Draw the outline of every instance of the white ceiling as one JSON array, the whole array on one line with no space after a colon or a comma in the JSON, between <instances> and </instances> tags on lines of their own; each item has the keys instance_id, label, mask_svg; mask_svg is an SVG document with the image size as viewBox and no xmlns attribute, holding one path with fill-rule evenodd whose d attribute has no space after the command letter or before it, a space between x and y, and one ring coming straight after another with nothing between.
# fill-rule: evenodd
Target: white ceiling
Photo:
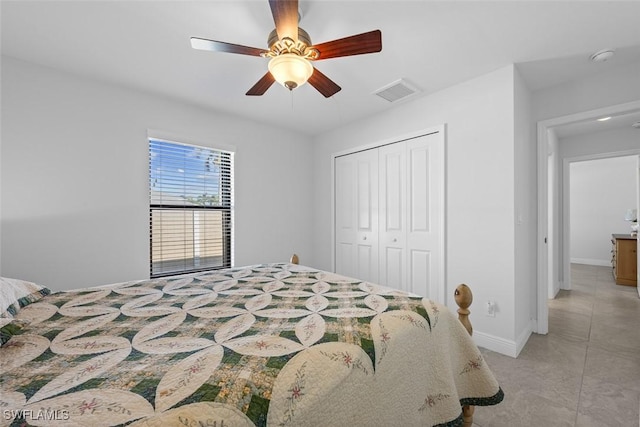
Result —
<instances>
[{"instance_id":1,"label":"white ceiling","mask_svg":"<svg viewBox=\"0 0 640 427\"><path fill-rule=\"evenodd\" d=\"M305 85L290 93L284 88L274 84L263 97L248 97L243 94L267 71L267 60L257 57L200 51L190 48L189 37L194 36L262 48L267 48L266 38L274 26L267 0L221 1L9 1L0 2L2 54L16 58L169 97L314 135L363 117L381 112L395 106L371 93L402 77L428 94L515 62L530 88L535 90L640 61L640 1L466 1L360 1L300 0L301 25L317 43L377 29L382 30L383 48L382 53L317 61L315 66L342 87L342 91L327 100L311 86ZM616 56L603 64L588 61L589 54L604 48L616 48Z\"/></svg>"}]
</instances>

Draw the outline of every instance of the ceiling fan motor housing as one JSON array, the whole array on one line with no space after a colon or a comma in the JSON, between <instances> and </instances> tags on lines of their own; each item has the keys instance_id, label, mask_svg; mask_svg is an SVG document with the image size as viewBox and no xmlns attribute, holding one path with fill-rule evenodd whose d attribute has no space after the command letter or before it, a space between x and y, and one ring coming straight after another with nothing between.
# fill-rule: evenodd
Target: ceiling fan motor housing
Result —
<instances>
[{"instance_id":1,"label":"ceiling fan motor housing","mask_svg":"<svg viewBox=\"0 0 640 427\"><path fill-rule=\"evenodd\" d=\"M279 39L275 29L270 33L268 39L269 51L264 52L261 56L265 57L272 58L285 54L293 54L304 58L308 60L315 60L319 58L320 52L311 46L311 41L310 37L306 31L298 27L298 40L296 41L286 37Z\"/></svg>"},{"instance_id":2,"label":"ceiling fan motor housing","mask_svg":"<svg viewBox=\"0 0 640 427\"><path fill-rule=\"evenodd\" d=\"M310 35L303 29L298 26L298 40L303 43L307 46L312 46ZM273 29L269 35L267 43L268 43L269 49L271 49L275 43L279 41L278 35L276 29Z\"/></svg>"}]
</instances>

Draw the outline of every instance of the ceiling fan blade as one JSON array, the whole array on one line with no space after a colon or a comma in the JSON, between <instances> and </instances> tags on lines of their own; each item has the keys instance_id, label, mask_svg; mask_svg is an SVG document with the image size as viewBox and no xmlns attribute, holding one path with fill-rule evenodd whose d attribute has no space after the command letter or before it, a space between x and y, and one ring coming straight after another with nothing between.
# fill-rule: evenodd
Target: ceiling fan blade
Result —
<instances>
[{"instance_id":1,"label":"ceiling fan blade","mask_svg":"<svg viewBox=\"0 0 640 427\"><path fill-rule=\"evenodd\" d=\"M380 52L382 49L382 39L380 29L335 40L312 46L320 52L319 60L340 57Z\"/></svg>"},{"instance_id":2,"label":"ceiling fan blade","mask_svg":"<svg viewBox=\"0 0 640 427\"><path fill-rule=\"evenodd\" d=\"M247 91L246 95L251 96L260 96L264 94L276 80L273 77L270 72L267 72L252 88Z\"/></svg>"},{"instance_id":3,"label":"ceiling fan blade","mask_svg":"<svg viewBox=\"0 0 640 427\"><path fill-rule=\"evenodd\" d=\"M281 40L286 37L296 41L298 40L298 0L269 0L269 3L275 24L277 34L279 39Z\"/></svg>"},{"instance_id":4,"label":"ceiling fan blade","mask_svg":"<svg viewBox=\"0 0 640 427\"><path fill-rule=\"evenodd\" d=\"M195 49L219 52L223 52L255 56L261 56L262 53L267 52L263 49L255 48L241 45L218 41L199 38L195 37L191 37L191 46Z\"/></svg>"},{"instance_id":5,"label":"ceiling fan blade","mask_svg":"<svg viewBox=\"0 0 640 427\"><path fill-rule=\"evenodd\" d=\"M316 68L314 70L311 76L308 80L308 83L318 90L319 92L327 98L332 96L341 90L341 87L339 86Z\"/></svg>"}]
</instances>

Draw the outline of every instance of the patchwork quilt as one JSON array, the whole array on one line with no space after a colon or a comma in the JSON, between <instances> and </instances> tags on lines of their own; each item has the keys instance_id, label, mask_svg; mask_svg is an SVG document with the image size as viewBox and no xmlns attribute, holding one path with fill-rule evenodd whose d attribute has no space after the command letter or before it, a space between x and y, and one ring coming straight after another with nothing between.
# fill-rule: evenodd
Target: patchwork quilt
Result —
<instances>
[{"instance_id":1,"label":"patchwork quilt","mask_svg":"<svg viewBox=\"0 0 640 427\"><path fill-rule=\"evenodd\" d=\"M60 425L69 426L284 426L461 425L461 404L490 405L500 402L504 394L467 332L448 308L418 296L331 273L291 264L267 264L126 283L51 294L21 309L15 317L26 325L0 348L0 426Z\"/></svg>"}]
</instances>

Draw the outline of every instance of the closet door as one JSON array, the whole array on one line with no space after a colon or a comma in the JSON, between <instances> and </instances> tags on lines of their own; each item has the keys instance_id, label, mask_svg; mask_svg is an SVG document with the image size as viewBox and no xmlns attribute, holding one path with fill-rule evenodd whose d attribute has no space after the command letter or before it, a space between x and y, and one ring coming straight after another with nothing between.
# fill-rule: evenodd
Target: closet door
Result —
<instances>
[{"instance_id":1,"label":"closet door","mask_svg":"<svg viewBox=\"0 0 640 427\"><path fill-rule=\"evenodd\" d=\"M380 232L379 236L380 284L407 291L407 256L406 245L407 239L406 180L406 142L393 143L379 148L379 226Z\"/></svg>"},{"instance_id":2,"label":"closet door","mask_svg":"<svg viewBox=\"0 0 640 427\"><path fill-rule=\"evenodd\" d=\"M377 283L379 278L378 273L378 155L377 150L367 150L335 159L335 184L336 268L337 273Z\"/></svg>"},{"instance_id":3,"label":"closet door","mask_svg":"<svg viewBox=\"0 0 640 427\"><path fill-rule=\"evenodd\" d=\"M443 258L443 229L442 206L444 202L443 191L443 165L444 153L439 134L430 134L406 141L407 207L407 286L406 290L441 302L445 301L445 295L440 295L440 290L444 287L442 283L444 279L441 269Z\"/></svg>"},{"instance_id":4,"label":"closet door","mask_svg":"<svg viewBox=\"0 0 640 427\"><path fill-rule=\"evenodd\" d=\"M434 133L335 158L335 268L337 273L377 283L417 294L439 302L445 302L444 285L444 221L443 214L444 146L441 133Z\"/></svg>"}]
</instances>

